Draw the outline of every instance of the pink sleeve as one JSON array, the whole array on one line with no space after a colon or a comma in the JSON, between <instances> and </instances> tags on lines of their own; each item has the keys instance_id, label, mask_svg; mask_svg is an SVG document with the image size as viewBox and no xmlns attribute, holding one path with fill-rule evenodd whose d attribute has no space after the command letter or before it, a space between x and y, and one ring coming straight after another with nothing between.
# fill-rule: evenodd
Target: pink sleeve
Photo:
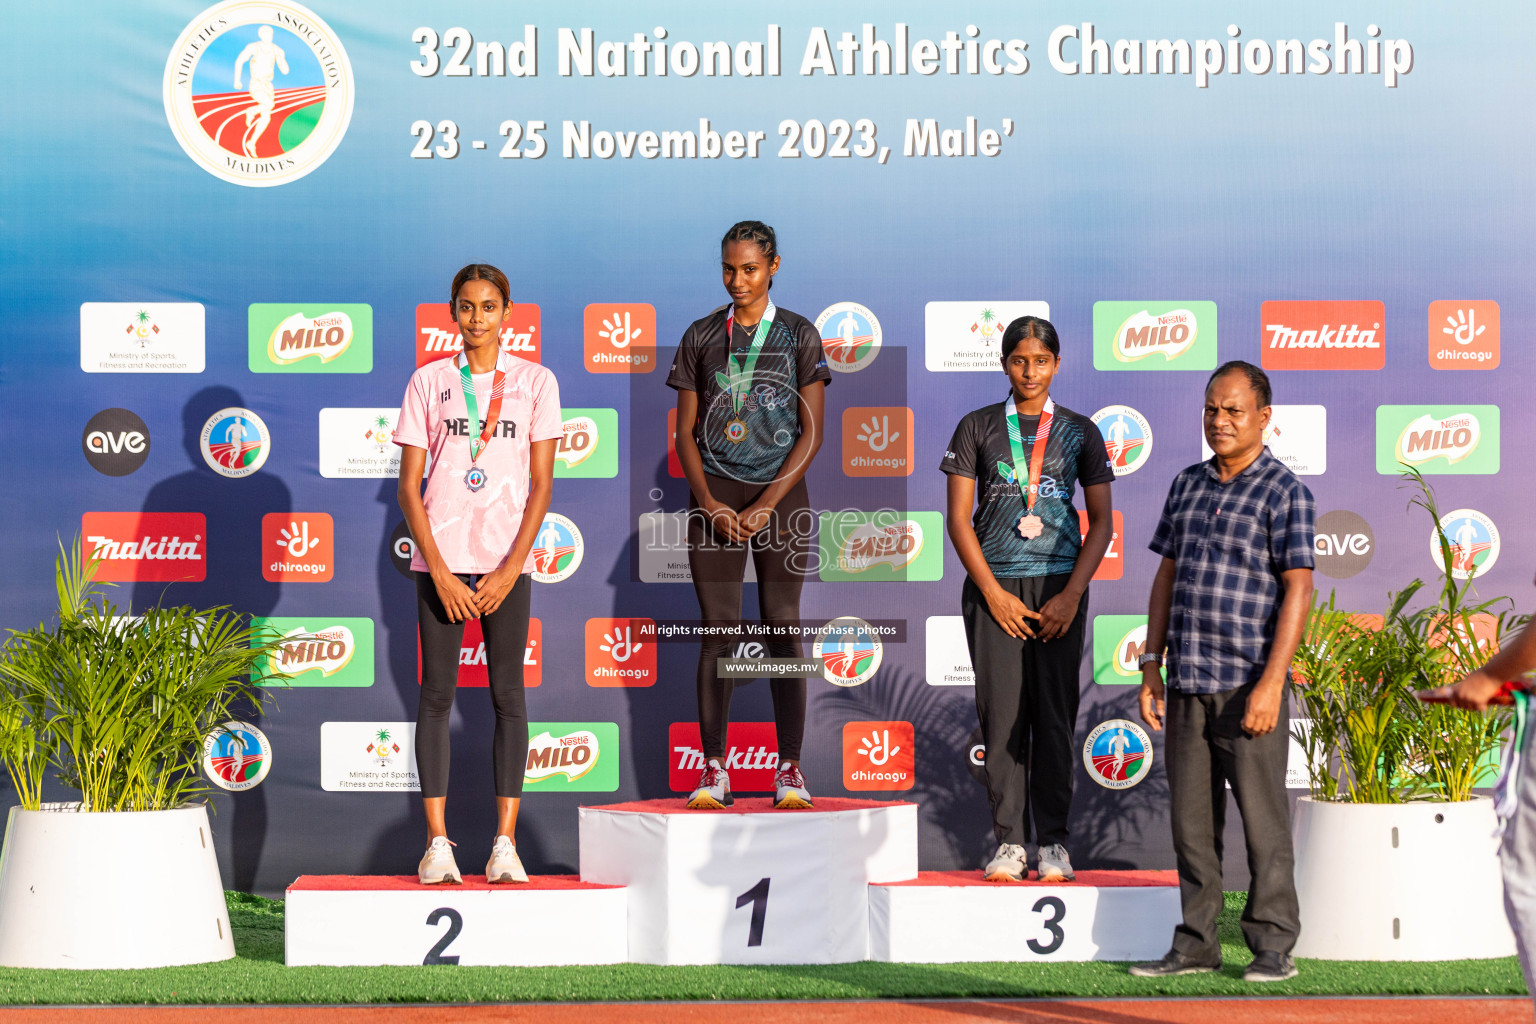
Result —
<instances>
[{"instance_id":1,"label":"pink sleeve","mask_svg":"<svg viewBox=\"0 0 1536 1024\"><path fill-rule=\"evenodd\" d=\"M393 438L395 445L418 447L426 450L429 446L427 394L423 375L418 371L412 377L407 386L401 407L398 424Z\"/></svg>"},{"instance_id":2,"label":"pink sleeve","mask_svg":"<svg viewBox=\"0 0 1536 1024\"><path fill-rule=\"evenodd\" d=\"M561 438L563 434L563 417L561 408L558 383L553 373L546 370L534 398L532 420L529 437L530 442Z\"/></svg>"}]
</instances>

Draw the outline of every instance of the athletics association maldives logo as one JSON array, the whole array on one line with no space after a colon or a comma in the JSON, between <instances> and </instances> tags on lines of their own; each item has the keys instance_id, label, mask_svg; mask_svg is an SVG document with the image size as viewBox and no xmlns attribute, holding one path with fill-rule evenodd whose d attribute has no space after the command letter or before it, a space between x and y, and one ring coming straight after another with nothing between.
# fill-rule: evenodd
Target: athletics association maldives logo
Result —
<instances>
[{"instance_id":1,"label":"athletics association maldives logo","mask_svg":"<svg viewBox=\"0 0 1536 1024\"><path fill-rule=\"evenodd\" d=\"M208 418L201 431L200 446L205 462L217 473L228 478L243 478L258 471L266 460L270 449L270 434L264 422L251 410L238 407L229 407L218 411Z\"/></svg>"},{"instance_id":2,"label":"athletics association maldives logo","mask_svg":"<svg viewBox=\"0 0 1536 1024\"><path fill-rule=\"evenodd\" d=\"M816 318L815 325L821 336L830 369L844 373L856 372L869 366L879 354L883 335L879 321L868 308L853 302L840 302L828 307Z\"/></svg>"},{"instance_id":3,"label":"athletics association maldives logo","mask_svg":"<svg viewBox=\"0 0 1536 1024\"><path fill-rule=\"evenodd\" d=\"M535 568L533 576L536 581L543 583L558 583L570 577L580 565L584 554L584 542L580 531L571 519L555 513L547 513L536 537L532 552Z\"/></svg>"},{"instance_id":4,"label":"athletics association maldives logo","mask_svg":"<svg viewBox=\"0 0 1536 1024\"><path fill-rule=\"evenodd\" d=\"M1152 762L1152 750L1149 736L1140 726L1128 720L1114 719L1103 722L1089 733L1083 748L1083 761L1089 775L1101 786L1111 789L1127 789L1140 783L1149 772Z\"/></svg>"},{"instance_id":5,"label":"athletics association maldives logo","mask_svg":"<svg viewBox=\"0 0 1536 1024\"><path fill-rule=\"evenodd\" d=\"M824 665L823 675L828 682L845 687L857 686L872 678L880 666L883 654L883 645L870 624L863 619L851 616L843 616L830 621L819 630L813 644L812 657L821 660Z\"/></svg>"},{"instance_id":6,"label":"athletics association maldives logo","mask_svg":"<svg viewBox=\"0 0 1536 1024\"><path fill-rule=\"evenodd\" d=\"M1112 405L1096 411L1091 418L1103 437L1111 466L1116 477L1128 475L1145 465L1153 446L1153 432L1147 419L1135 409L1122 405Z\"/></svg>"},{"instance_id":7,"label":"athletics association maldives logo","mask_svg":"<svg viewBox=\"0 0 1536 1024\"><path fill-rule=\"evenodd\" d=\"M202 764L205 775L216 785L224 790L239 792L253 788L264 780L271 766L272 750L267 737L253 725L231 720L217 727L204 739Z\"/></svg>"},{"instance_id":8,"label":"athletics association maldives logo","mask_svg":"<svg viewBox=\"0 0 1536 1024\"><path fill-rule=\"evenodd\" d=\"M223 180L247 187L273 187L301 178L323 163L339 144L350 122L354 100L354 78L346 52L332 29L310 10L290 0L227 0L205 10L186 27L169 53L163 81L163 99L168 122L180 146L200 167Z\"/></svg>"},{"instance_id":9,"label":"athletics association maldives logo","mask_svg":"<svg viewBox=\"0 0 1536 1024\"><path fill-rule=\"evenodd\" d=\"M1493 567L1499 557L1501 546L1500 535L1496 526L1489 517L1473 509L1464 508L1451 511L1439 520L1439 530L1430 532L1430 550L1433 561L1441 571L1445 571L1440 544L1440 531L1444 533L1450 544L1453 578L1464 581L1475 575L1482 576Z\"/></svg>"}]
</instances>

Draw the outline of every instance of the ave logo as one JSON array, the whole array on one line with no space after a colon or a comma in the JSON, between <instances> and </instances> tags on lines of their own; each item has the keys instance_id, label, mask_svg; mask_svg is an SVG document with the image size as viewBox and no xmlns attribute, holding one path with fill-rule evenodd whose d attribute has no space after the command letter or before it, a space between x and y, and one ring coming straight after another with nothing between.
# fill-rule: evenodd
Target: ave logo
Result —
<instances>
[{"instance_id":1,"label":"ave logo","mask_svg":"<svg viewBox=\"0 0 1536 1024\"><path fill-rule=\"evenodd\" d=\"M845 724L842 735L844 788L855 791L890 791L911 790L915 781L915 731L912 723L903 721L856 721Z\"/></svg>"},{"instance_id":2,"label":"ave logo","mask_svg":"<svg viewBox=\"0 0 1536 1024\"><path fill-rule=\"evenodd\" d=\"M334 572L334 525L331 515L323 513L271 513L264 515L262 523L263 576L266 580L278 582L289 581L324 582L331 580Z\"/></svg>"},{"instance_id":3,"label":"ave logo","mask_svg":"<svg viewBox=\"0 0 1536 1024\"><path fill-rule=\"evenodd\" d=\"M584 364L590 373L648 373L656 368L656 316L654 307L646 303L594 303L586 306L584 313Z\"/></svg>"},{"instance_id":4,"label":"ave logo","mask_svg":"<svg viewBox=\"0 0 1536 1024\"><path fill-rule=\"evenodd\" d=\"M463 350L463 338L448 302L420 303L416 308L416 366L420 367L436 360L456 355ZM540 339L541 309L534 303L514 303L500 331L500 346L502 351L535 363L540 363L541 351Z\"/></svg>"},{"instance_id":5,"label":"ave logo","mask_svg":"<svg viewBox=\"0 0 1536 1024\"><path fill-rule=\"evenodd\" d=\"M96 413L87 423L82 434L82 450L87 462L97 471L105 475L117 477L128 475L140 468L147 459L150 449L150 435L147 427L142 419L130 410L119 408L109 408Z\"/></svg>"},{"instance_id":6,"label":"ave logo","mask_svg":"<svg viewBox=\"0 0 1536 1024\"><path fill-rule=\"evenodd\" d=\"M1317 571L1332 578L1349 578L1357 575L1369 565L1374 553L1374 534L1368 522L1352 511L1336 510L1324 514L1316 520L1314 536L1314 557Z\"/></svg>"},{"instance_id":7,"label":"ave logo","mask_svg":"<svg viewBox=\"0 0 1536 1024\"><path fill-rule=\"evenodd\" d=\"M909 407L850 407L844 411L842 421L843 472L849 477L878 477L911 476L914 466L914 413Z\"/></svg>"},{"instance_id":8,"label":"ave logo","mask_svg":"<svg viewBox=\"0 0 1536 1024\"><path fill-rule=\"evenodd\" d=\"M655 622L648 618L590 618L585 627L587 683L592 687L649 687L657 680L657 652Z\"/></svg>"}]
</instances>

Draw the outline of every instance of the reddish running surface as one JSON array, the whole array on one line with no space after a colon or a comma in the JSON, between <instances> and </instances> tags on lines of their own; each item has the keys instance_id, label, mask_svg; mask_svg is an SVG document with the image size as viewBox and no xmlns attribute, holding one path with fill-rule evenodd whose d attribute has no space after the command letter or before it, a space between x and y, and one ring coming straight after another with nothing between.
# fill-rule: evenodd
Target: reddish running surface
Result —
<instances>
[{"instance_id":1,"label":"reddish running surface","mask_svg":"<svg viewBox=\"0 0 1536 1024\"><path fill-rule=\"evenodd\" d=\"M597 1020L609 1024L718 1024L723 1020L738 1020L748 1024L789 1024L806 1020L824 1024L963 1024L996 1021L1009 1024L1269 1024L1531 1024L1534 1018L1530 998L1404 998L1400 999L1336 998L1259 998L1216 1000L995 1001L732 1003L562 1004L485 1006L323 1007L94 1007L0 1009L0 1021L10 1024L199 1024L215 1018L221 1024L367 1024L575 1024Z\"/></svg>"}]
</instances>

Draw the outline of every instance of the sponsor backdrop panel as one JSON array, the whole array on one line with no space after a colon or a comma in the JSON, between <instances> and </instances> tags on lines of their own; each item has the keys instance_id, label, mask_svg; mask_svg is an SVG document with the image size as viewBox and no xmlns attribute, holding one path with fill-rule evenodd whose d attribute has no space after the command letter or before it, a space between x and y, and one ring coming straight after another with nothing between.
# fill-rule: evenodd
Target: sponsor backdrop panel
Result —
<instances>
[{"instance_id":1,"label":"sponsor backdrop panel","mask_svg":"<svg viewBox=\"0 0 1536 1024\"><path fill-rule=\"evenodd\" d=\"M685 553L653 542L687 506L686 486L669 460L670 356L687 325L721 304L717 239L734 220L758 217L777 227L783 260L773 297L822 333L831 369L821 451L808 476L818 562L803 594L804 654L822 657L829 678L812 679L804 765L815 794L893 793L921 804L923 868L975 867L990 842L959 600L963 571L947 543L941 456L959 417L1005 394L993 362L1009 318L1049 315L1064 344L1055 400L1097 422L1115 461L1116 559L1092 584L1072 849L1079 866L1171 867L1161 737L1136 730L1133 677L1121 673L1158 559L1145 549L1173 474L1201 458L1200 391L1211 366L1239 357L1271 370L1277 409L1270 440L1318 498L1321 588L1363 612L1436 565L1424 516L1406 513L1394 463L1407 456L1437 484L1457 572L1528 607L1535 551L1516 468L1536 425L1524 383L1534 378L1533 326L1529 133L1509 132L1506 110L1536 98L1536 69L1523 53L1536 13L1516 5L1295 4L1250 12L1213 4L851 4L814 12L670 6L459 3L450 16L423 0L238 4L154 0L127 8L101 1L7 12L18 47L0 74L17 131L7 133L0 408L7 486L0 495L9 585L0 591L0 627L28 627L49 613L54 550L80 532L103 555L115 602L231 604L283 634L291 685L259 720L263 782L215 792L215 836L228 885L275 895L298 873L408 872L423 842L411 726L419 691L410 541L396 503L394 428L409 373L460 348L446 285L464 262L487 260L509 272L516 302L502 345L555 371L565 407L553 515L541 532L527 668L535 740L518 844L531 871L575 870L577 802L669 796L697 772L693 647L658 628L697 616ZM455 716L450 823L467 851L491 837L491 710L478 636L466 636ZM766 685L739 687L731 737L744 791L760 791L776 749ZM91 54L61 73L59 51ZM1171 65L1144 41L1168 39Z\"/></svg>"}]
</instances>

